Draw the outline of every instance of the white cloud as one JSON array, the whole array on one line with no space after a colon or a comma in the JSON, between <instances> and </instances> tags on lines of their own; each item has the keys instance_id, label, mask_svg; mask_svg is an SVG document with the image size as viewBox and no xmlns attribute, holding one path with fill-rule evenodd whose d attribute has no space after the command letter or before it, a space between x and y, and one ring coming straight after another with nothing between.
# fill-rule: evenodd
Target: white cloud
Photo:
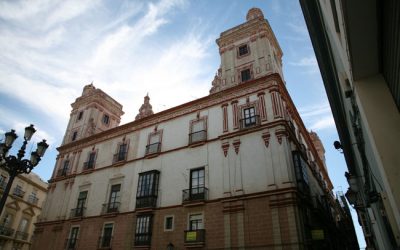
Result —
<instances>
[{"instance_id":1,"label":"white cloud","mask_svg":"<svg viewBox=\"0 0 400 250\"><path fill-rule=\"evenodd\" d=\"M318 104L311 106L305 107L301 107L298 109L301 116L308 128L309 129L317 131L325 129L328 129L335 128L335 124L334 121L328 101L323 103Z\"/></svg>"},{"instance_id":2,"label":"white cloud","mask_svg":"<svg viewBox=\"0 0 400 250\"><path fill-rule=\"evenodd\" d=\"M303 72L312 74L315 73L319 73L319 68L318 63L314 55L310 55L297 60L299 61L289 62L290 65L297 67L303 68L304 70Z\"/></svg>"},{"instance_id":3,"label":"white cloud","mask_svg":"<svg viewBox=\"0 0 400 250\"><path fill-rule=\"evenodd\" d=\"M329 129L335 128L335 124L334 120L332 116L326 116L319 119L313 124L311 125L310 129L318 131L318 130Z\"/></svg>"}]
</instances>

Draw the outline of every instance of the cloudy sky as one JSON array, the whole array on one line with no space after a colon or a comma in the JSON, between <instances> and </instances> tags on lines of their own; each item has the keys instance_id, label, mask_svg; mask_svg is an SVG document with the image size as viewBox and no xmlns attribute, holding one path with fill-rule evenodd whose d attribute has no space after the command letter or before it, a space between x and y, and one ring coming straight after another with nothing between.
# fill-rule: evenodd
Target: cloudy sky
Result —
<instances>
[{"instance_id":1,"label":"cloudy sky","mask_svg":"<svg viewBox=\"0 0 400 250\"><path fill-rule=\"evenodd\" d=\"M338 137L315 57L298 1L265 0L259 1L222 1L156 0L152 1L82 0L71 1L51 0L2 1L0 5L0 138L13 127L22 138L24 126L33 123L38 130L33 139L36 143L44 137L51 143L49 151L35 171L45 180L50 179L56 156L56 147L60 145L68 121L72 103L81 93L83 86L92 82L122 104L125 112L121 123L131 122L137 113L145 95L149 93L154 112L158 112L192 100L207 95L213 78L220 64L218 49L215 40L221 32L244 22L247 11L252 7L261 8L272 27L284 53L283 59L285 79L289 91L308 129L316 131L325 145L327 164L336 191L347 191L347 186L344 176L346 168L343 156L331 146Z\"/></svg>"}]
</instances>

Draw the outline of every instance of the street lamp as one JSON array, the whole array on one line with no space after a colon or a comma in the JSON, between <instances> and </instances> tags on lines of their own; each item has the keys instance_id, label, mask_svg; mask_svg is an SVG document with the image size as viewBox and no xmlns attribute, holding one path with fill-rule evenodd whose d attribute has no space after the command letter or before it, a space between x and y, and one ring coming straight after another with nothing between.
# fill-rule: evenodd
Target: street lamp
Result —
<instances>
[{"instance_id":1,"label":"street lamp","mask_svg":"<svg viewBox=\"0 0 400 250\"><path fill-rule=\"evenodd\" d=\"M16 139L18 137L14 129L9 132L5 133L5 138L3 143L0 143L0 167L7 171L9 174L9 179L0 201L0 215L1 215L15 177L20 174L23 173L29 174L35 166L37 166L44 154L49 145L46 143L46 139L38 143L36 151L32 152L31 155L30 160L24 159L26 146L28 142L32 137L36 130L32 124L25 128L24 141L21 147L16 156L12 155L8 155L8 152L11 148L13 143Z\"/></svg>"}]
</instances>

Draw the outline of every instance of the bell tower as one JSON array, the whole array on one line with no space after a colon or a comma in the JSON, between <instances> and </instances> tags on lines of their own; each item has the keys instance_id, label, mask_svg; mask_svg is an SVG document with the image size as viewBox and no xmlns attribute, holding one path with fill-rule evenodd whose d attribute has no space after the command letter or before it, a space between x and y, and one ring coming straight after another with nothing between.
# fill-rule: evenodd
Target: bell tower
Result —
<instances>
[{"instance_id":1,"label":"bell tower","mask_svg":"<svg viewBox=\"0 0 400 250\"><path fill-rule=\"evenodd\" d=\"M82 95L76 99L74 103L71 104L72 108L69 121L63 140L62 145L75 141L118 126L120 122L121 117L124 113L122 110L122 105L115 100L100 89L95 88L94 84L88 84L83 89Z\"/></svg>"},{"instance_id":2,"label":"bell tower","mask_svg":"<svg viewBox=\"0 0 400 250\"><path fill-rule=\"evenodd\" d=\"M222 90L269 74L276 73L280 74L283 80L282 65L282 51L272 30L268 22L259 8L253 8L248 11L246 18L246 22L221 33L219 38L216 41L219 47L219 51L221 58L221 65L212 83L211 94Z\"/></svg>"}]
</instances>

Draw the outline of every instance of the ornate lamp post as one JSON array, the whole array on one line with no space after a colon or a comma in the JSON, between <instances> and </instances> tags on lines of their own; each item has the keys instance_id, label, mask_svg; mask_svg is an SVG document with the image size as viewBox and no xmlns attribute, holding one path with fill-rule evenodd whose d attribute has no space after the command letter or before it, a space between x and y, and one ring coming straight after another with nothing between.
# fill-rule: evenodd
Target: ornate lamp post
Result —
<instances>
[{"instance_id":1,"label":"ornate lamp post","mask_svg":"<svg viewBox=\"0 0 400 250\"><path fill-rule=\"evenodd\" d=\"M23 173L29 174L35 166L37 166L44 154L49 145L46 143L46 139L38 143L36 151L32 152L31 155L30 160L24 159L26 146L28 142L36 131L32 124L25 128L24 140L23 144L18 152L17 156L12 155L8 155L8 152L11 148L13 143L18 136L16 135L15 130L5 133L5 138L4 143L0 143L0 167L6 170L9 174L9 179L0 201L0 215L1 215L15 177L20 174Z\"/></svg>"}]
</instances>

